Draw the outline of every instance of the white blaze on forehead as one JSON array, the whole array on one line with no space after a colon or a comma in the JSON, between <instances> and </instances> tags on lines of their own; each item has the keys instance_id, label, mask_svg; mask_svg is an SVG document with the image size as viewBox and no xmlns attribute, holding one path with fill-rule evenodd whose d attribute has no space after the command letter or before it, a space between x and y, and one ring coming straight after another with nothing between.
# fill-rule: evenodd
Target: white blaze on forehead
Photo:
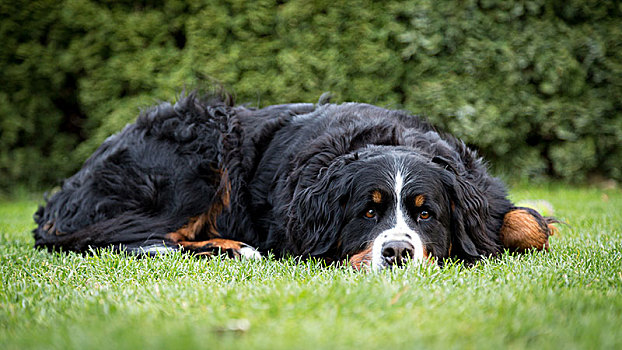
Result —
<instances>
[{"instance_id":1,"label":"white blaze on forehead","mask_svg":"<svg viewBox=\"0 0 622 350\"><path fill-rule=\"evenodd\" d=\"M402 206L402 198L401 194L404 182L402 174L398 171L396 177L394 190L395 192L395 196L397 200L396 211L396 227L402 224L407 226L403 215Z\"/></svg>"},{"instance_id":2,"label":"white blaze on forehead","mask_svg":"<svg viewBox=\"0 0 622 350\"><path fill-rule=\"evenodd\" d=\"M401 171L397 170L393 186L394 196L396 203L394 210L395 223L393 227L380 233L380 234L374 241L372 249L372 268L378 270L386 267L384 261L382 250L385 243L393 241L400 241L409 242L414 248L414 253L413 260L421 262L424 258L423 244L417 232L410 227L406 221L403 205L402 196L402 192L404 185L404 178Z\"/></svg>"}]
</instances>

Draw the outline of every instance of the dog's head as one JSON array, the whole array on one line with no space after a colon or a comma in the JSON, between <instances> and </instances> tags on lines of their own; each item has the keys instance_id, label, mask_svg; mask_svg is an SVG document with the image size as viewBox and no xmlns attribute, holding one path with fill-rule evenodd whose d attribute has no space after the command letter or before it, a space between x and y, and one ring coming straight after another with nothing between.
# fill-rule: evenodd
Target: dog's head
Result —
<instances>
[{"instance_id":1,"label":"dog's head","mask_svg":"<svg viewBox=\"0 0 622 350\"><path fill-rule=\"evenodd\" d=\"M490 232L491 220L503 220L493 218L488 211L489 205L485 196L466 178L456 171L450 160L420 154L410 147L387 145L383 146L367 146L352 153L337 157L295 194L290 215L290 229L297 229L297 246L308 248L302 253L314 256L326 256L341 259L348 257L363 260L376 269L402 264L408 259L423 261L433 257L439 261L451 256L470 261L499 250L499 244Z\"/></svg>"}]
</instances>

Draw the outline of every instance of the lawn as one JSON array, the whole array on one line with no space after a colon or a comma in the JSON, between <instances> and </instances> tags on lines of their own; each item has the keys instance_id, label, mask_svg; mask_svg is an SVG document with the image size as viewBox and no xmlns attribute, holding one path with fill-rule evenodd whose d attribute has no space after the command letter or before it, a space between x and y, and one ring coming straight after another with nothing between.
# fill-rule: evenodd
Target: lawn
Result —
<instances>
[{"instance_id":1,"label":"lawn","mask_svg":"<svg viewBox=\"0 0 622 350\"><path fill-rule=\"evenodd\" d=\"M202 260L178 254L142 259L118 255L105 251L91 255L51 254L33 249L30 233L36 203L31 201L0 202L0 349L44 348L49 349L133 349L137 348L278 349L357 348L361 349L492 348L548 348L573 349L622 348L622 191L555 186L523 187L511 191L513 200L547 200L555 208L555 215L568 223L552 241L550 252L517 256L507 255L467 268L457 264L442 269L414 265L380 273L360 273L344 268L325 267L316 262L281 261L268 258L258 262L220 259Z\"/></svg>"}]
</instances>

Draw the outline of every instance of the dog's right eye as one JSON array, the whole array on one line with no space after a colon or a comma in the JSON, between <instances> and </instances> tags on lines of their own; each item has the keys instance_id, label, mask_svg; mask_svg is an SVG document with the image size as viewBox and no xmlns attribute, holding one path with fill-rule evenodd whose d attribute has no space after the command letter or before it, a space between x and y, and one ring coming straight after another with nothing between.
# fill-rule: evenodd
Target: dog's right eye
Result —
<instances>
[{"instance_id":1,"label":"dog's right eye","mask_svg":"<svg viewBox=\"0 0 622 350\"><path fill-rule=\"evenodd\" d=\"M373 219L377 217L377 213L376 210L372 209L370 209L365 212L365 217L369 219Z\"/></svg>"}]
</instances>

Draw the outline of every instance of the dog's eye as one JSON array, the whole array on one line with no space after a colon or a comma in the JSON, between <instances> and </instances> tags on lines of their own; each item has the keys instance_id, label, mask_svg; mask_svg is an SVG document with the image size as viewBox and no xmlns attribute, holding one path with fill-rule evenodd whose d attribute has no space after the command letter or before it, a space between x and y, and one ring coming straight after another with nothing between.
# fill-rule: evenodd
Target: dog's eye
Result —
<instances>
[{"instance_id":1,"label":"dog's eye","mask_svg":"<svg viewBox=\"0 0 622 350\"><path fill-rule=\"evenodd\" d=\"M365 212L365 217L369 219L373 219L376 218L377 214L376 210L372 209L370 209Z\"/></svg>"},{"instance_id":2,"label":"dog's eye","mask_svg":"<svg viewBox=\"0 0 622 350\"><path fill-rule=\"evenodd\" d=\"M429 212L424 210L419 213L419 219L424 221L429 219L431 216Z\"/></svg>"}]
</instances>

